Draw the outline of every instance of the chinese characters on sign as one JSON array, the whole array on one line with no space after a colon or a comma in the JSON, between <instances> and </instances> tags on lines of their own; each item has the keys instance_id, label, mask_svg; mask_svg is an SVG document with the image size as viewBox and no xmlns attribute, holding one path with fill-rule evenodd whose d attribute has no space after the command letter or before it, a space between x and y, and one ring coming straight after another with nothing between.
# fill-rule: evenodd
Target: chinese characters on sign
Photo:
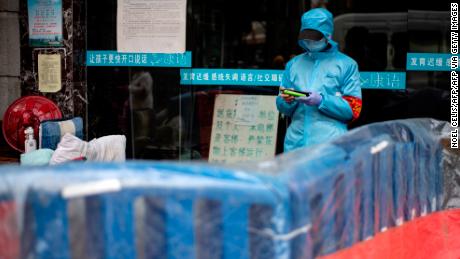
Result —
<instances>
[{"instance_id":1,"label":"chinese characters on sign","mask_svg":"<svg viewBox=\"0 0 460 259\"><path fill-rule=\"evenodd\" d=\"M191 52L186 52L182 54L142 53L122 53L115 51L87 51L87 66L128 66L151 67L182 67L187 69L180 69L181 80L180 85L233 85L256 86L274 86L279 87L282 81L283 70L234 69L191 69ZM404 90L406 86L406 76L405 72L360 72L361 80L363 89L377 89Z\"/></svg>"},{"instance_id":2,"label":"chinese characters on sign","mask_svg":"<svg viewBox=\"0 0 460 259\"><path fill-rule=\"evenodd\" d=\"M261 160L271 158L275 155L276 141L278 121L278 113L275 103L275 96L238 95L217 95L214 110L211 140L209 156L209 162L215 162L228 163L253 160ZM252 117L248 119L241 119L245 116Z\"/></svg>"},{"instance_id":3,"label":"chinese characters on sign","mask_svg":"<svg viewBox=\"0 0 460 259\"><path fill-rule=\"evenodd\" d=\"M62 15L62 0L28 0L29 33L30 46L34 47L41 46L63 46L62 25L63 18Z\"/></svg>"},{"instance_id":4,"label":"chinese characters on sign","mask_svg":"<svg viewBox=\"0 0 460 259\"><path fill-rule=\"evenodd\" d=\"M406 65L407 70L418 71L452 71L451 64L451 54L443 53L407 53L407 61Z\"/></svg>"},{"instance_id":5,"label":"chinese characters on sign","mask_svg":"<svg viewBox=\"0 0 460 259\"><path fill-rule=\"evenodd\" d=\"M377 89L398 90L404 90L405 88L406 76L406 72L360 72L360 78L362 85L362 89Z\"/></svg>"},{"instance_id":6,"label":"chinese characters on sign","mask_svg":"<svg viewBox=\"0 0 460 259\"><path fill-rule=\"evenodd\" d=\"M281 82L283 70L262 70L240 69L181 69L181 84L186 85L228 85L269 86L279 86Z\"/></svg>"},{"instance_id":7,"label":"chinese characters on sign","mask_svg":"<svg viewBox=\"0 0 460 259\"><path fill-rule=\"evenodd\" d=\"M177 53L181 53L185 52L186 34L186 0L157 0L153 1L137 0L118 0L117 19L117 51L122 52Z\"/></svg>"},{"instance_id":8,"label":"chinese characters on sign","mask_svg":"<svg viewBox=\"0 0 460 259\"><path fill-rule=\"evenodd\" d=\"M279 87L282 80L282 70L261 70L239 69L181 69L181 85L236 85L259 86L274 86ZM405 89L405 72L360 72L361 78L362 88L367 89L385 89L400 90Z\"/></svg>"},{"instance_id":9,"label":"chinese characters on sign","mask_svg":"<svg viewBox=\"0 0 460 259\"><path fill-rule=\"evenodd\" d=\"M114 51L87 51L87 66L131 66L154 67L191 67L191 52L188 52L177 54L149 53L121 53Z\"/></svg>"},{"instance_id":10,"label":"chinese characters on sign","mask_svg":"<svg viewBox=\"0 0 460 259\"><path fill-rule=\"evenodd\" d=\"M257 119L258 112L259 106L259 102L258 104L259 99L257 96L249 95L247 96L242 96L238 99L236 100L235 104L236 108L236 112L234 120L234 123L238 125L254 125Z\"/></svg>"},{"instance_id":11,"label":"chinese characters on sign","mask_svg":"<svg viewBox=\"0 0 460 259\"><path fill-rule=\"evenodd\" d=\"M44 92L58 92L61 88L61 54L38 54L38 81L39 91Z\"/></svg>"}]
</instances>

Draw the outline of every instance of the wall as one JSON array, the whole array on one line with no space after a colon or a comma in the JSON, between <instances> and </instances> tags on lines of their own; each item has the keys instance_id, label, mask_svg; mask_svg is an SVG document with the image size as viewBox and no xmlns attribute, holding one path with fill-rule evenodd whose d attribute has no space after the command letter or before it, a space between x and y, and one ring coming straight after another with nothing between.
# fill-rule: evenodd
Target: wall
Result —
<instances>
[{"instance_id":1,"label":"wall","mask_svg":"<svg viewBox=\"0 0 460 259\"><path fill-rule=\"evenodd\" d=\"M19 37L20 39L19 28L19 3L15 0L0 0L0 47L0 72L0 121L6 109L10 103L20 96L20 48Z\"/></svg>"},{"instance_id":2,"label":"wall","mask_svg":"<svg viewBox=\"0 0 460 259\"><path fill-rule=\"evenodd\" d=\"M20 41L21 47L21 85L22 95L43 95L57 103L62 112L64 117L69 117L82 116L86 126L86 107L87 103L86 82L86 70L84 62L84 55L86 51L86 44L85 40L86 30L86 1L63 0L63 32L65 55L65 67L62 80L62 88L59 92L43 94L38 91L37 82L36 55L34 55L34 48L29 47L28 26L27 0L20 0L20 27L21 37ZM58 53L57 48L48 48L45 53Z\"/></svg>"}]
</instances>

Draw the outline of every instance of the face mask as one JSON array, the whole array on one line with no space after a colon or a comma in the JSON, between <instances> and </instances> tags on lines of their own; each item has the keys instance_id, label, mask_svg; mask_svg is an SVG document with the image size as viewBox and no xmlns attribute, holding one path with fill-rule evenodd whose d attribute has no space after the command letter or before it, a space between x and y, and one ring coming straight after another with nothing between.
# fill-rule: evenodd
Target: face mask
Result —
<instances>
[{"instance_id":1,"label":"face mask","mask_svg":"<svg viewBox=\"0 0 460 259\"><path fill-rule=\"evenodd\" d=\"M307 39L301 40L301 44L303 48L312 52L319 52L323 50L327 45L327 43L326 38L322 38L322 39L318 41L310 40Z\"/></svg>"}]
</instances>

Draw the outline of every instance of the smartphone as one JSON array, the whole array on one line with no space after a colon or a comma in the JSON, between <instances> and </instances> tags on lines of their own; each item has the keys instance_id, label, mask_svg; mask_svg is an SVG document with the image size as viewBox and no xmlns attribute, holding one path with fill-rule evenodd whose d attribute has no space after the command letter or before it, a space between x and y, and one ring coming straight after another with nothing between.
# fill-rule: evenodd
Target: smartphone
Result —
<instances>
[{"instance_id":1,"label":"smartphone","mask_svg":"<svg viewBox=\"0 0 460 259\"><path fill-rule=\"evenodd\" d=\"M307 97L311 94L310 93L297 90L282 88L284 87L280 87L280 92L282 92L284 94L296 97Z\"/></svg>"}]
</instances>

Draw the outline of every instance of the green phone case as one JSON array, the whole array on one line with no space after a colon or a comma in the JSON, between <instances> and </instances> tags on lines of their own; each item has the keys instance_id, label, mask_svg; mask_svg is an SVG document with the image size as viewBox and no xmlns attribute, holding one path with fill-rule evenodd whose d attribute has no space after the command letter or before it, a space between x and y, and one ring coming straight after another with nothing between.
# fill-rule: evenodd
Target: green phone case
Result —
<instances>
[{"instance_id":1,"label":"green phone case","mask_svg":"<svg viewBox=\"0 0 460 259\"><path fill-rule=\"evenodd\" d=\"M303 97L308 95L301 93L300 93L293 91L291 91L286 89L282 91L284 92L283 93L291 96L298 97Z\"/></svg>"}]
</instances>

